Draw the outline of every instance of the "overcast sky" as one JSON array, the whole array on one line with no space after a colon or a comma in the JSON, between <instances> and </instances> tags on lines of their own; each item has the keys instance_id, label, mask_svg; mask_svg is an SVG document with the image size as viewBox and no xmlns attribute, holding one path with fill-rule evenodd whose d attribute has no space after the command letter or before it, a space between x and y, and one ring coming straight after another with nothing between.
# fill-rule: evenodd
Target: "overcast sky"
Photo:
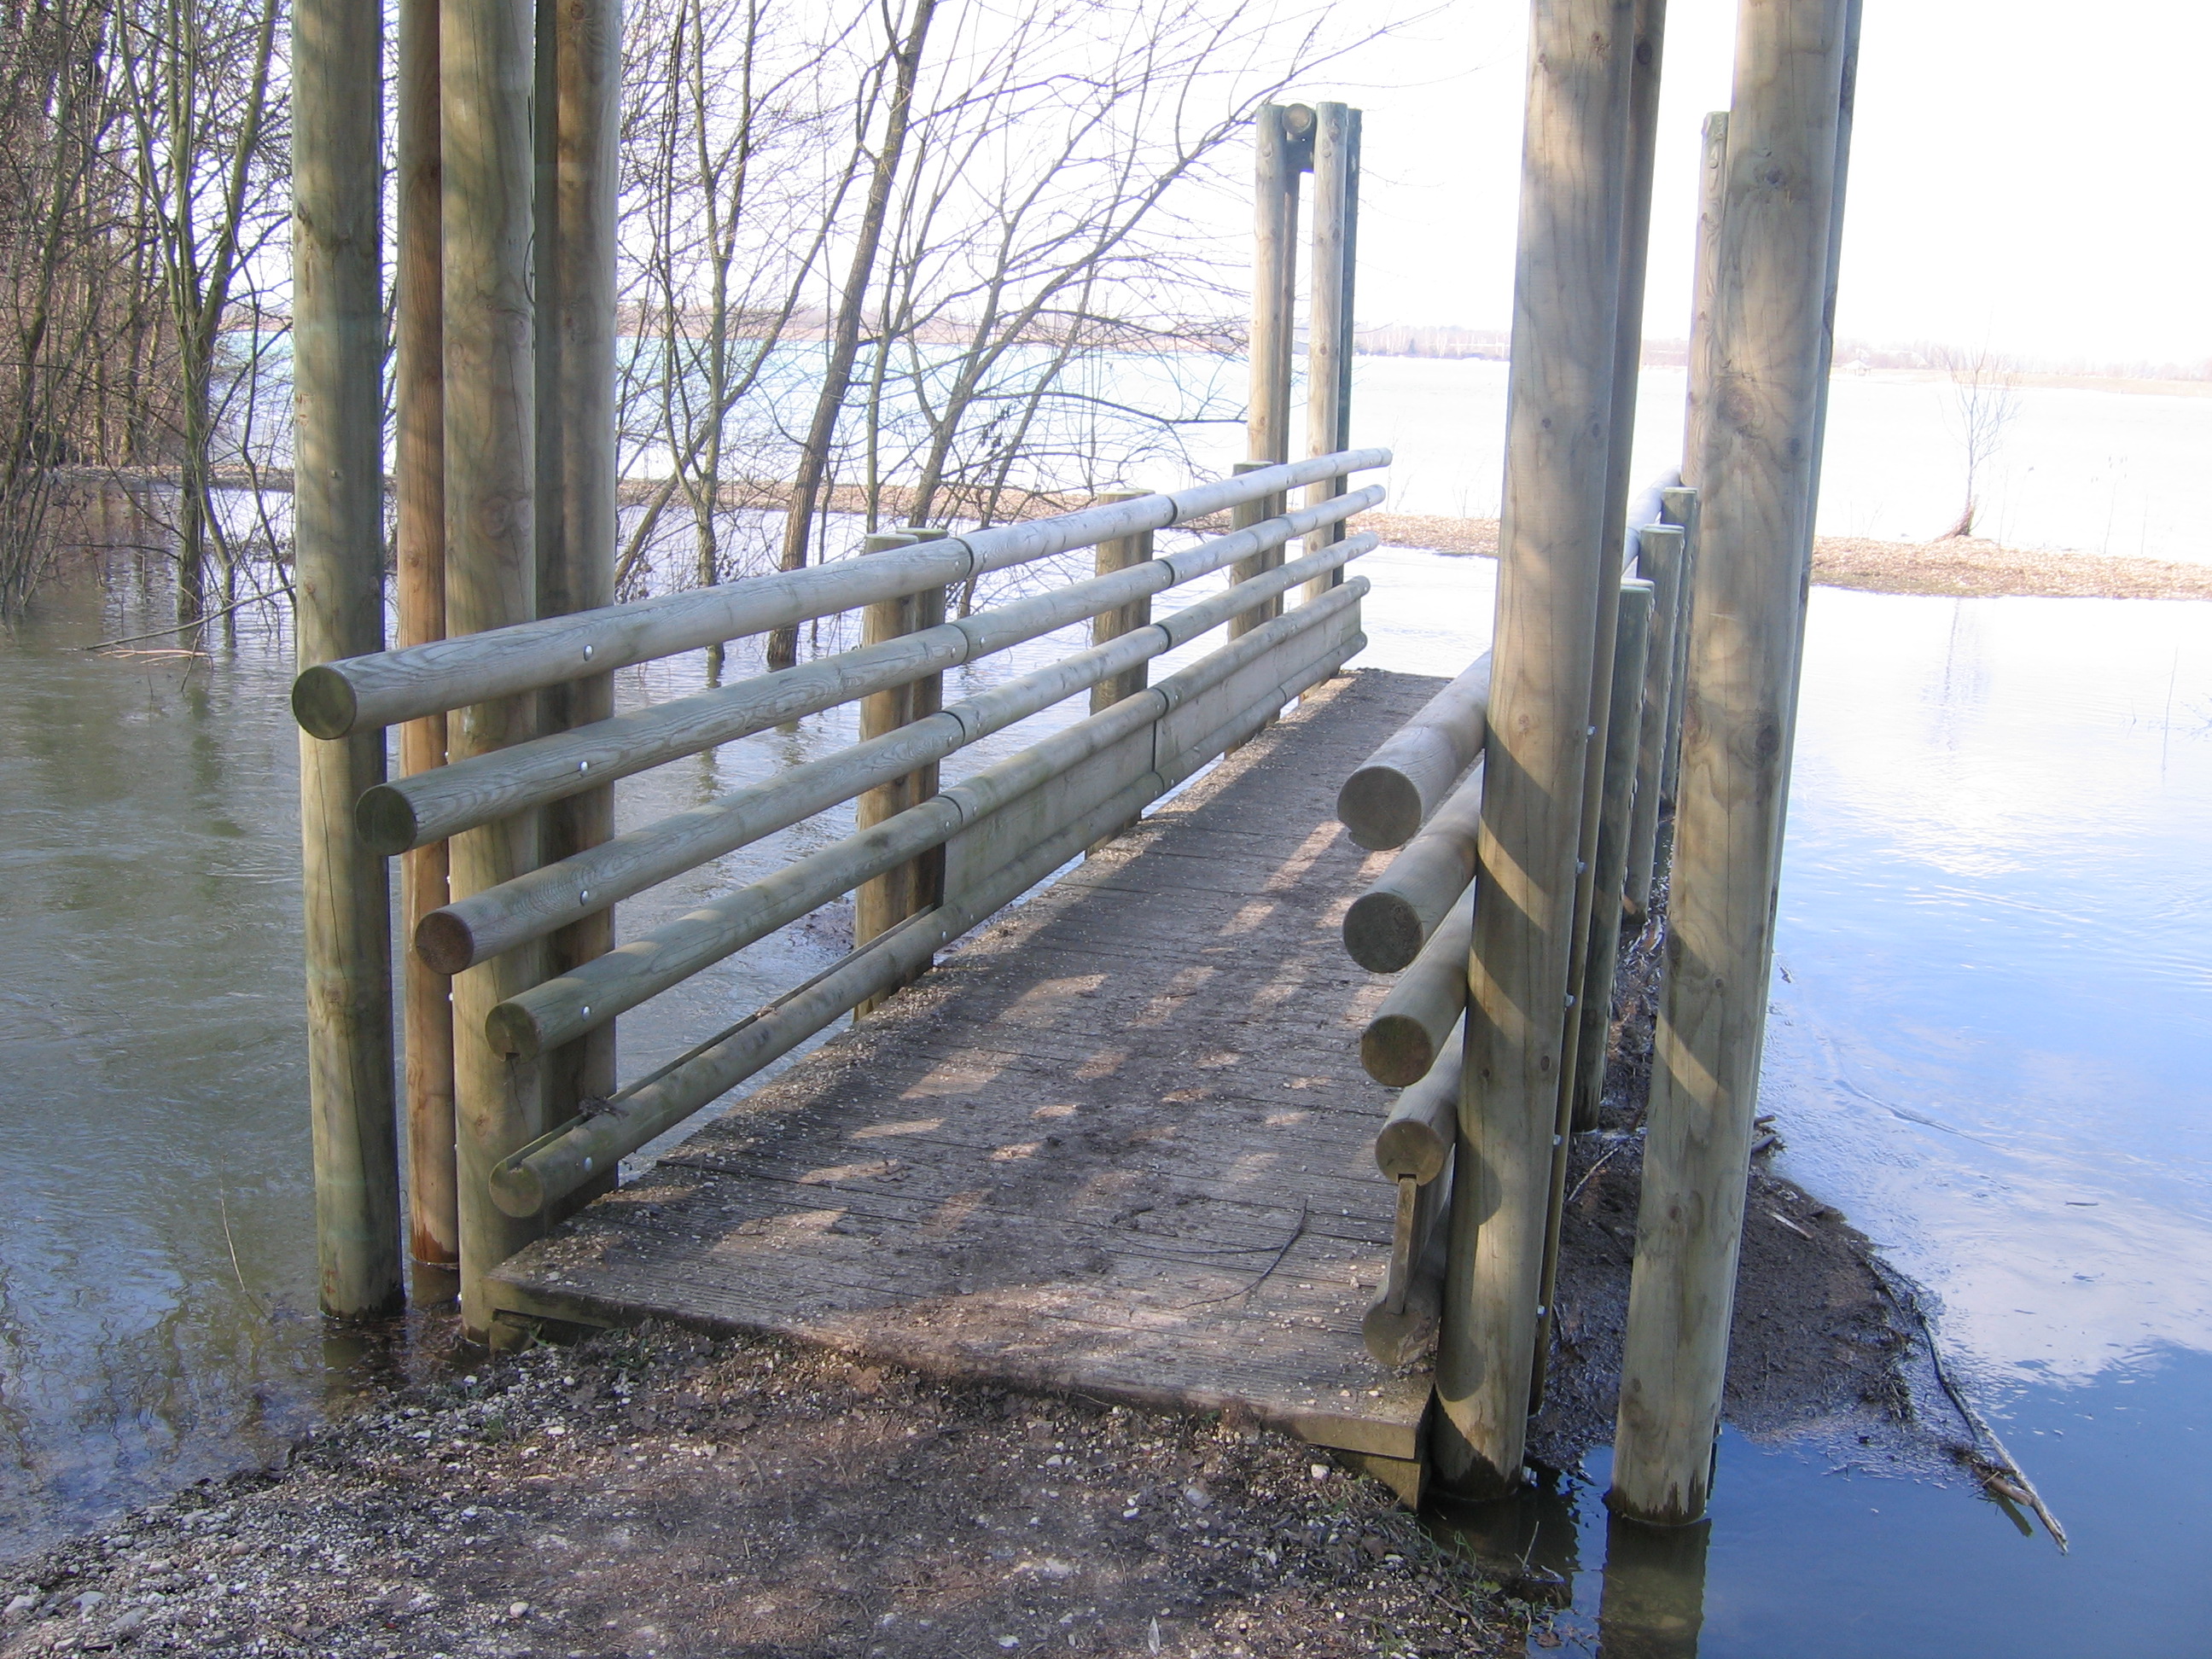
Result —
<instances>
[{"instance_id":1,"label":"overcast sky","mask_svg":"<svg viewBox=\"0 0 2212 1659\"><path fill-rule=\"evenodd\" d=\"M2207 184L2207 76L2212 76L2212 8L2170 1L1867 0L1838 325L1846 338L1979 344L2036 357L2200 362L2212 358L2212 190ZM1346 61L1337 77L1297 89L1298 98L1340 97L1366 110L1358 313L1363 323L1424 322L1502 328L1509 324L1524 68L1526 0L1448 0L1436 16ZM1732 0L1673 0L1668 20L1647 332L1677 338L1686 331L1698 131L1704 112L1728 106L1736 9Z\"/></svg>"}]
</instances>

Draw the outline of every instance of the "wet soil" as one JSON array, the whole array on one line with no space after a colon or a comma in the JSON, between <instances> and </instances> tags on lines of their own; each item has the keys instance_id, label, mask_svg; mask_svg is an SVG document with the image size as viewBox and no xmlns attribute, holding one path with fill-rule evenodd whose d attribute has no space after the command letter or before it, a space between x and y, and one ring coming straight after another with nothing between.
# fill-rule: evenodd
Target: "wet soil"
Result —
<instances>
[{"instance_id":1,"label":"wet soil","mask_svg":"<svg viewBox=\"0 0 2212 1659\"><path fill-rule=\"evenodd\" d=\"M933 1382L748 1337L711 1339L664 1328L603 1335L573 1348L538 1350L384 1395L298 1449L289 1468L202 1486L0 1577L0 1656L92 1651L364 1656L966 1656L1044 1652L1242 1656L1435 1655L1494 1652L1523 1627L1468 1565L1440 1552L1388 1492L1281 1436L1229 1424Z\"/></svg>"}]
</instances>

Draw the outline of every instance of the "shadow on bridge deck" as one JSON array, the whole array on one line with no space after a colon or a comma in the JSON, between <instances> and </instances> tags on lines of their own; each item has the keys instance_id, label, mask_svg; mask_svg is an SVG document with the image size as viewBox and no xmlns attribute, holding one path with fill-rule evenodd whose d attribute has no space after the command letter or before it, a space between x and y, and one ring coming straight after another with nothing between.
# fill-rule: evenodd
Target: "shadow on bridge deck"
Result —
<instances>
[{"instance_id":1,"label":"shadow on bridge deck","mask_svg":"<svg viewBox=\"0 0 2212 1659\"><path fill-rule=\"evenodd\" d=\"M1108 848L985 931L858 1028L827 1044L499 1271L494 1294L508 1314L590 1325L663 1317L704 1327L771 1332L944 1376L1186 1410L1225 1410L1355 1455L1412 1495L1430 1386L1428 1376L1385 1374L1365 1353L1358 1327L1388 1263L1395 1189L1376 1172L1370 1146L1391 1097L1360 1069L1357 1035L1387 986L1346 959L1337 933L1368 859L1334 820L1334 791L1370 751L1435 692L1436 680L1368 671L1336 681Z\"/></svg>"}]
</instances>

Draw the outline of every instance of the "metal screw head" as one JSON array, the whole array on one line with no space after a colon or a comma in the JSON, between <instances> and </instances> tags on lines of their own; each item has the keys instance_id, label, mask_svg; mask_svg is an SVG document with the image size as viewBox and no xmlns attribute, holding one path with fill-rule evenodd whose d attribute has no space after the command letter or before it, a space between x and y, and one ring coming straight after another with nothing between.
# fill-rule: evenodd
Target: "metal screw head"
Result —
<instances>
[{"instance_id":1,"label":"metal screw head","mask_svg":"<svg viewBox=\"0 0 2212 1659\"><path fill-rule=\"evenodd\" d=\"M590 763L588 760L579 761L578 769L580 773L588 772Z\"/></svg>"},{"instance_id":2,"label":"metal screw head","mask_svg":"<svg viewBox=\"0 0 2212 1659\"><path fill-rule=\"evenodd\" d=\"M580 890L579 899L580 903L589 902L591 896L591 893L589 889Z\"/></svg>"},{"instance_id":3,"label":"metal screw head","mask_svg":"<svg viewBox=\"0 0 2212 1659\"><path fill-rule=\"evenodd\" d=\"M586 660L592 660L595 654L595 647L588 643L582 647L582 655Z\"/></svg>"}]
</instances>

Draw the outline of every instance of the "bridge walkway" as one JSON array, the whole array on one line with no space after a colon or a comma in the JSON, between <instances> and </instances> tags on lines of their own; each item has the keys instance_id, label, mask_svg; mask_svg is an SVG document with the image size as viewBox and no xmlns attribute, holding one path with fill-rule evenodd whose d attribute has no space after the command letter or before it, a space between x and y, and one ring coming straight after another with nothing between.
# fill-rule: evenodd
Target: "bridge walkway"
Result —
<instances>
[{"instance_id":1,"label":"bridge walkway","mask_svg":"<svg viewBox=\"0 0 2212 1659\"><path fill-rule=\"evenodd\" d=\"M1340 782L1437 690L1438 681L1368 670L1325 684L1286 717L1059 882L995 921L860 1025L825 1044L496 1273L495 1302L506 1316L599 1326L659 1316L701 1327L774 1333L945 1376L1152 1406L1238 1414L1351 1455L1408 1491L1417 1488L1429 1376L1385 1374L1365 1352L1359 1326L1388 1264L1395 1189L1376 1172L1370 1145L1391 1098L1360 1069L1357 1036L1388 985L1349 962L1337 937L1344 908L1376 870L1333 816Z\"/></svg>"}]
</instances>

